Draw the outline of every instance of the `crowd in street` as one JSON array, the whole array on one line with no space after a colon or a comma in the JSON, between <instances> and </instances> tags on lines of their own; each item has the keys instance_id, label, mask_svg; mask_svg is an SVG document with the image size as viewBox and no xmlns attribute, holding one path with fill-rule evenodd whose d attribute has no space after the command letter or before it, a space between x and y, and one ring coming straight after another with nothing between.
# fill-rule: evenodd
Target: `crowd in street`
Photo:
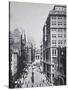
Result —
<instances>
[{"instance_id":1,"label":"crowd in street","mask_svg":"<svg viewBox=\"0 0 68 90\"><path fill-rule=\"evenodd\" d=\"M16 83L15 87L21 88L20 87L24 88L29 87L38 87L47 86L51 86L51 82L50 84L46 79L46 78L45 74L41 73L41 66L37 65L39 66L35 65L32 65L32 64L26 69L28 73L29 74L25 74L23 75L22 73L21 77L22 78L20 78L16 81L14 82Z\"/></svg>"}]
</instances>

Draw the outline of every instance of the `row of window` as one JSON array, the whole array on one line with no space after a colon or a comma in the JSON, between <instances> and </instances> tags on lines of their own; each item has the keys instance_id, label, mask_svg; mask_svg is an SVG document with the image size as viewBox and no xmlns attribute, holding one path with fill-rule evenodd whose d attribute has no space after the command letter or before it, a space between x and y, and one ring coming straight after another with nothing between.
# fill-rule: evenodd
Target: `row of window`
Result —
<instances>
[{"instance_id":1,"label":"row of window","mask_svg":"<svg viewBox=\"0 0 68 90\"><path fill-rule=\"evenodd\" d=\"M58 26L61 25L66 25L66 22L62 23L63 22L58 22ZM57 21L52 21L52 25L57 25L56 22Z\"/></svg>"},{"instance_id":2,"label":"row of window","mask_svg":"<svg viewBox=\"0 0 68 90\"><path fill-rule=\"evenodd\" d=\"M62 40L58 40L58 44L63 44L63 41ZM57 43L56 40L52 40L52 44L56 44ZM66 42L66 40L64 40L64 45Z\"/></svg>"},{"instance_id":3,"label":"row of window","mask_svg":"<svg viewBox=\"0 0 68 90\"><path fill-rule=\"evenodd\" d=\"M66 32L66 29L60 29L62 28L58 29L58 32L62 32L62 31ZM52 29L52 31L57 31L57 29Z\"/></svg>"},{"instance_id":4,"label":"row of window","mask_svg":"<svg viewBox=\"0 0 68 90\"><path fill-rule=\"evenodd\" d=\"M58 44L62 44L64 42L62 40L58 40ZM52 40L52 44L56 44L56 40Z\"/></svg>"},{"instance_id":5,"label":"row of window","mask_svg":"<svg viewBox=\"0 0 68 90\"><path fill-rule=\"evenodd\" d=\"M58 38L62 38L63 35L62 34L58 34ZM56 38L56 34L52 34L52 38ZM66 34L64 34L64 38L66 38Z\"/></svg>"},{"instance_id":6,"label":"row of window","mask_svg":"<svg viewBox=\"0 0 68 90\"><path fill-rule=\"evenodd\" d=\"M52 16L52 19L62 19L66 20L66 17L60 17Z\"/></svg>"},{"instance_id":7,"label":"row of window","mask_svg":"<svg viewBox=\"0 0 68 90\"><path fill-rule=\"evenodd\" d=\"M65 11L67 9L64 7L55 7L55 11Z\"/></svg>"},{"instance_id":8,"label":"row of window","mask_svg":"<svg viewBox=\"0 0 68 90\"><path fill-rule=\"evenodd\" d=\"M63 40L58 40L58 44L63 44ZM57 43L56 40L52 40L52 44L56 44ZM66 40L64 40L64 45L66 42Z\"/></svg>"}]
</instances>

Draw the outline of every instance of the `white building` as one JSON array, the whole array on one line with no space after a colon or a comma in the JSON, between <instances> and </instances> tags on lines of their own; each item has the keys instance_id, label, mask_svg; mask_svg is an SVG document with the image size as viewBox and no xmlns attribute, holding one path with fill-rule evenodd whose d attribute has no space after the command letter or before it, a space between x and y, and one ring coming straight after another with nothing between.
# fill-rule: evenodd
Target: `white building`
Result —
<instances>
[{"instance_id":1,"label":"white building","mask_svg":"<svg viewBox=\"0 0 68 90\"><path fill-rule=\"evenodd\" d=\"M36 63L40 63L40 50L38 49L36 49L35 54L35 61Z\"/></svg>"}]
</instances>

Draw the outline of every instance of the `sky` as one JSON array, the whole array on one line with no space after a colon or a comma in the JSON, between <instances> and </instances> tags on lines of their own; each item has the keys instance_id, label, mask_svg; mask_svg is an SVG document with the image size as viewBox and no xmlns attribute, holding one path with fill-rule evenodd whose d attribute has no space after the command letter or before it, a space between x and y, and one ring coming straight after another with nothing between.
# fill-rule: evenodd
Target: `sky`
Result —
<instances>
[{"instance_id":1,"label":"sky","mask_svg":"<svg viewBox=\"0 0 68 90\"><path fill-rule=\"evenodd\" d=\"M42 40L43 34L43 27L45 23L50 10L52 10L54 6L55 5L50 4L46 4L32 3L17 2L11 2L10 5L10 30L13 31L15 31L13 30L17 28L21 31L25 31L27 38L32 39L34 40L32 41L35 41L36 46L38 49L40 45Z\"/></svg>"}]
</instances>

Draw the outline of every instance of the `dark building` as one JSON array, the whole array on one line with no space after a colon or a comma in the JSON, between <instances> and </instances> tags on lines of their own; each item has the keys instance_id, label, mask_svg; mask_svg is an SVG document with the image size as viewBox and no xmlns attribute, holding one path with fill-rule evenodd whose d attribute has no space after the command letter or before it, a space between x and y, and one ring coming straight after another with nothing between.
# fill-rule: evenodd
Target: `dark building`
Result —
<instances>
[{"instance_id":1,"label":"dark building","mask_svg":"<svg viewBox=\"0 0 68 90\"><path fill-rule=\"evenodd\" d=\"M51 82L56 85L59 84L57 85L65 84L64 81L66 79L63 79L67 76L64 74L64 68L67 67L60 62L60 61L61 54L60 56L59 49L58 50L59 46L61 48L66 48L66 6L63 6L55 5L53 9L53 10L50 11L45 24L43 28L43 65L44 69L43 70L46 74L46 75L50 82ZM66 62L66 58L64 56L64 59L61 59L62 63L64 60L64 64ZM58 65L61 70L62 68L61 72L58 68Z\"/></svg>"}]
</instances>

